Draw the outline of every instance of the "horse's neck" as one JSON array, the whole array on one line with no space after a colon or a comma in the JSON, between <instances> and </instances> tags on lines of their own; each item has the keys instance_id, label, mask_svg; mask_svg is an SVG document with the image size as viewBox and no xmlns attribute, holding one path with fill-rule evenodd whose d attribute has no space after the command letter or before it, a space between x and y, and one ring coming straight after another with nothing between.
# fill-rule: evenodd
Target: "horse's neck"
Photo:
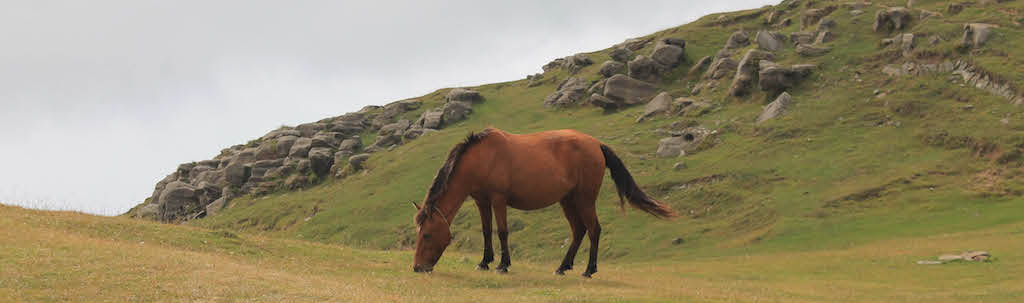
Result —
<instances>
[{"instance_id":1,"label":"horse's neck","mask_svg":"<svg viewBox=\"0 0 1024 303\"><path fill-rule=\"evenodd\" d=\"M453 217L458 211L464 203L469 195L469 186L464 182L450 182L445 192L439 200L437 206L448 216ZM449 181L455 181L454 179Z\"/></svg>"}]
</instances>

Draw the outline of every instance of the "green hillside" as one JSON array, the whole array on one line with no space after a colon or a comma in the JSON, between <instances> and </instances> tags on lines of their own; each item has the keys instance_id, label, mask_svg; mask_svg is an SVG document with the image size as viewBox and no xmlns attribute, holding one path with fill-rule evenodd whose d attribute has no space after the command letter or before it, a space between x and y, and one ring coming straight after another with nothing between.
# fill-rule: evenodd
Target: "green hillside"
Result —
<instances>
[{"instance_id":1,"label":"green hillside","mask_svg":"<svg viewBox=\"0 0 1024 303\"><path fill-rule=\"evenodd\" d=\"M469 118L400 145L393 150L374 152L361 170L323 178L300 190L280 189L231 199L220 213L185 223L194 226L379 250L408 250L416 241L410 201L420 201L450 148L469 132L491 126L515 133L569 128L588 133L615 148L644 189L685 215L673 221L660 221L634 210L620 211L613 184L607 177L598 203L603 230L600 256L610 266L632 262L694 262L725 257L821 252L811 263L833 252L883 247L906 240L921 241L948 234L1005 230L1024 221L1024 107L1012 104L1024 82L1019 67L1024 65L1023 1L980 1L952 8L949 1L915 1L905 29L875 32L876 12L907 3L885 0L862 7L834 1L786 1L778 6L707 16L695 22L642 37L653 41L633 53L647 55L666 37L686 40L684 63L661 73L656 83L660 91L708 103L709 107L635 121L644 111L643 104L611 112L582 103L564 108L547 107L542 103L571 73L561 67L545 71L541 85L529 86L529 79L471 87L485 99L473 106ZM802 28L808 10L835 8L825 17L834 21L834 40L823 44L831 50L821 56L801 56L792 41L785 41L772 61L780 65L815 64L809 76L786 90L794 102L780 117L757 123L764 106L775 99L775 93L754 86L745 97L728 96L731 74L714 88L692 93L706 67L689 72L700 59L718 54L733 33L744 29L753 41L758 30L772 30L788 37L796 31L815 31L817 23ZM510 211L513 271L551 271L557 266L571 233L560 209L554 207L531 212ZM895 76L882 72L888 67L903 67L910 61L918 70L929 64L963 61L992 84L1006 85L1013 90L1009 100L947 71ZM696 151L681 157L657 157L658 142L670 131L697 125L713 132ZM477 211L469 202L453 221L456 240L451 249L475 260L482 248ZM601 79L601 63L610 59L614 47L586 54L593 62L573 75L592 83ZM984 45L961 45L965 23L996 24ZM413 120L429 109L443 105L448 88L419 98L424 105L401 116ZM947 242L930 253L920 248L915 254L937 254L969 249L996 250L972 245L1000 242ZM881 42L900 33L914 33L914 47L908 51ZM438 271L464 273L472 264L442 263ZM738 62L759 43L754 42L733 51L727 56ZM603 270L599 278L619 275L630 266ZM375 133L363 133L364 146L374 142ZM524 260L541 268L519 267ZM802 297L813 302L827 297ZM775 26L788 17L790 25Z\"/></svg>"}]
</instances>

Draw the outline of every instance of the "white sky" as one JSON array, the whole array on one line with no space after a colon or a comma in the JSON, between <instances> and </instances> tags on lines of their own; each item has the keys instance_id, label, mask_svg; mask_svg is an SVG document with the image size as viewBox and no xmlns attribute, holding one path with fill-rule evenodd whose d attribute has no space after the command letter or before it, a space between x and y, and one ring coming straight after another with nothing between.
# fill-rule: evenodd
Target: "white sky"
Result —
<instances>
[{"instance_id":1,"label":"white sky","mask_svg":"<svg viewBox=\"0 0 1024 303\"><path fill-rule=\"evenodd\" d=\"M293 125L427 93L439 88L474 85L519 79L536 72L552 58L605 48L626 39L689 22L709 13L755 8L778 1L752 0L706 1L516 1L507 4L490 1L305 1L7 0L0 2L0 148L0 203L52 209L70 209L101 214L120 214L151 195L154 184L182 163L212 158L224 147L245 142L283 124Z\"/></svg>"}]
</instances>

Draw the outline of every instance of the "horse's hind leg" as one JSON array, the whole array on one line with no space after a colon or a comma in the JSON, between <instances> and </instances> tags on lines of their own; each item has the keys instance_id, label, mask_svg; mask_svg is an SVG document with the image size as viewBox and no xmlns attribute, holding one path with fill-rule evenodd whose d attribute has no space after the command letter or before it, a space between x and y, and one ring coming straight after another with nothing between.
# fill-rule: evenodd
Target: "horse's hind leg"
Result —
<instances>
[{"instance_id":1,"label":"horse's hind leg","mask_svg":"<svg viewBox=\"0 0 1024 303\"><path fill-rule=\"evenodd\" d=\"M593 274L597 272L597 256L599 248L599 240L601 231L601 227L596 214L596 210L594 206L594 202L589 202L588 205L579 205L580 210L579 214L587 230L590 240L590 244L588 265L585 271L582 275L585 277L590 278Z\"/></svg>"},{"instance_id":2,"label":"horse's hind leg","mask_svg":"<svg viewBox=\"0 0 1024 303\"><path fill-rule=\"evenodd\" d=\"M573 269L574 260L582 240L586 232L586 228L581 219L577 210L572 201L568 200L563 200L561 204L563 211L572 231L572 241L560 266L554 273L558 275L564 275L564 271Z\"/></svg>"},{"instance_id":3,"label":"horse's hind leg","mask_svg":"<svg viewBox=\"0 0 1024 303\"><path fill-rule=\"evenodd\" d=\"M508 241L507 211L506 199L492 199L491 203L494 211L495 222L497 223L498 235L501 247L501 259L496 270L499 273L507 273L511 262Z\"/></svg>"},{"instance_id":4,"label":"horse's hind leg","mask_svg":"<svg viewBox=\"0 0 1024 303\"><path fill-rule=\"evenodd\" d=\"M492 243L492 213L491 204L485 200L475 199L480 215L484 245L483 258L476 269L481 270L489 270L489 265L494 259L494 255Z\"/></svg>"}]
</instances>

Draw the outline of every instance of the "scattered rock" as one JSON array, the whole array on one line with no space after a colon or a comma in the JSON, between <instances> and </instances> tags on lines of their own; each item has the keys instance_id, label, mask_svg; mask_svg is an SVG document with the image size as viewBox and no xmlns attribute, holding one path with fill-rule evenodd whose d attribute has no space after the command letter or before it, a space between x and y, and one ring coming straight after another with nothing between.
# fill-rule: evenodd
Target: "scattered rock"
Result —
<instances>
[{"instance_id":1,"label":"scattered rock","mask_svg":"<svg viewBox=\"0 0 1024 303\"><path fill-rule=\"evenodd\" d=\"M726 57L715 60L713 63L712 63L704 74L703 78L708 79L721 79L730 75L734 73L737 69L738 63L730 58Z\"/></svg>"},{"instance_id":2,"label":"scattered rock","mask_svg":"<svg viewBox=\"0 0 1024 303\"><path fill-rule=\"evenodd\" d=\"M751 44L750 39L748 35L744 31L740 30L733 33L728 39L725 46L725 49L737 49L745 47Z\"/></svg>"},{"instance_id":3,"label":"scattered rock","mask_svg":"<svg viewBox=\"0 0 1024 303\"><path fill-rule=\"evenodd\" d=\"M682 238L677 238L679 237L672 239L672 244L675 245L679 245L684 243L684 239ZM676 163L679 164L681 163Z\"/></svg>"},{"instance_id":4,"label":"scattered rock","mask_svg":"<svg viewBox=\"0 0 1024 303\"><path fill-rule=\"evenodd\" d=\"M889 9L879 10L876 14L875 21L873 27L873 31L877 32L882 31L888 32L893 31L903 30L907 23L909 23L912 17L909 9L902 7L887 8Z\"/></svg>"},{"instance_id":5,"label":"scattered rock","mask_svg":"<svg viewBox=\"0 0 1024 303\"><path fill-rule=\"evenodd\" d=\"M676 162L673 166L673 170L678 171L687 167L684 162ZM678 237L677 239L679 239Z\"/></svg>"},{"instance_id":6,"label":"scattered rock","mask_svg":"<svg viewBox=\"0 0 1024 303\"><path fill-rule=\"evenodd\" d=\"M646 119L658 114L666 113L670 108L673 101L673 97L664 91L656 96L650 101L645 105L644 112L641 116L637 118L636 122L639 123Z\"/></svg>"},{"instance_id":7,"label":"scattered rock","mask_svg":"<svg viewBox=\"0 0 1024 303\"><path fill-rule=\"evenodd\" d=\"M986 251L968 251L958 255L952 254L941 255L935 260L925 260L917 261L916 264L925 265L935 265L956 262L987 262L992 256Z\"/></svg>"},{"instance_id":8,"label":"scattered rock","mask_svg":"<svg viewBox=\"0 0 1024 303\"><path fill-rule=\"evenodd\" d=\"M446 103L451 102L465 102L472 103L482 101L483 99L482 95L477 91L461 88L455 88L448 91L445 100Z\"/></svg>"},{"instance_id":9,"label":"scattered rock","mask_svg":"<svg viewBox=\"0 0 1024 303\"><path fill-rule=\"evenodd\" d=\"M997 25L976 23L964 24L964 32L962 38L961 45L965 47L980 47L988 40L992 29Z\"/></svg>"},{"instance_id":10,"label":"scattered rock","mask_svg":"<svg viewBox=\"0 0 1024 303\"><path fill-rule=\"evenodd\" d=\"M612 75L624 73L625 68L625 64L621 62L613 61L606 61L601 65L599 73L606 77L611 77Z\"/></svg>"},{"instance_id":11,"label":"scattered rock","mask_svg":"<svg viewBox=\"0 0 1024 303\"><path fill-rule=\"evenodd\" d=\"M234 163L228 165L225 169L225 180L231 185L236 186L240 186L246 182L251 175L251 167L249 166L238 163Z\"/></svg>"},{"instance_id":12,"label":"scattered rock","mask_svg":"<svg viewBox=\"0 0 1024 303\"><path fill-rule=\"evenodd\" d=\"M424 112L417 121L414 125L421 126L422 128L433 129L441 129L443 120L442 122L444 112L440 109L435 109L433 110L429 110Z\"/></svg>"},{"instance_id":13,"label":"scattered rock","mask_svg":"<svg viewBox=\"0 0 1024 303\"><path fill-rule=\"evenodd\" d=\"M472 107L471 103L460 101L454 101L445 103L441 110L443 114L442 117L442 121L443 125L450 125L466 118L472 111Z\"/></svg>"},{"instance_id":14,"label":"scattered rock","mask_svg":"<svg viewBox=\"0 0 1024 303\"><path fill-rule=\"evenodd\" d=\"M682 61L684 53L684 48L677 45L665 43L658 43L651 56L654 61L667 69L677 66Z\"/></svg>"},{"instance_id":15,"label":"scattered rock","mask_svg":"<svg viewBox=\"0 0 1024 303\"><path fill-rule=\"evenodd\" d=\"M740 97L746 95L753 84L758 71L760 60L774 60L774 54L757 50L749 50L745 55L738 65L736 74L730 87L729 94L731 96Z\"/></svg>"},{"instance_id":16,"label":"scattered rock","mask_svg":"<svg viewBox=\"0 0 1024 303\"><path fill-rule=\"evenodd\" d=\"M227 201L226 197L221 197L212 202L205 206L206 216L213 216L220 212L219 211L223 209Z\"/></svg>"},{"instance_id":17,"label":"scattered rock","mask_svg":"<svg viewBox=\"0 0 1024 303\"><path fill-rule=\"evenodd\" d=\"M608 79L605 85L604 91L602 95L613 101L621 106L628 105L641 104L650 100L650 98L656 94L658 89L655 85L623 75L615 75Z\"/></svg>"},{"instance_id":18,"label":"scattered rock","mask_svg":"<svg viewBox=\"0 0 1024 303\"><path fill-rule=\"evenodd\" d=\"M814 65L797 65L790 67L785 67L777 66L762 67L759 72L759 84L762 91L770 91L778 93L791 88L809 75L815 67ZM765 59L760 62L767 62Z\"/></svg>"},{"instance_id":19,"label":"scattered rock","mask_svg":"<svg viewBox=\"0 0 1024 303\"><path fill-rule=\"evenodd\" d=\"M964 9L964 5L961 3L950 3L947 5L946 12L950 15L955 15L960 13Z\"/></svg>"},{"instance_id":20,"label":"scattered rock","mask_svg":"<svg viewBox=\"0 0 1024 303\"><path fill-rule=\"evenodd\" d=\"M565 58L565 66L568 71L572 74L576 73L583 68L594 63L586 54L579 53Z\"/></svg>"},{"instance_id":21,"label":"scattered rock","mask_svg":"<svg viewBox=\"0 0 1024 303\"><path fill-rule=\"evenodd\" d=\"M820 56L825 54L832 50L829 47L815 46L801 44L797 46L796 52L801 55L807 57L811 57Z\"/></svg>"},{"instance_id":22,"label":"scattered rock","mask_svg":"<svg viewBox=\"0 0 1024 303\"><path fill-rule=\"evenodd\" d=\"M819 32L814 42L814 44L819 45L827 43L835 40L835 33L834 35L832 31L825 30L827 31L823 31Z\"/></svg>"},{"instance_id":23,"label":"scattered rock","mask_svg":"<svg viewBox=\"0 0 1024 303\"><path fill-rule=\"evenodd\" d=\"M776 98L776 100L768 104L758 118L757 123L761 123L767 120L775 118L783 114L788 108L792 102L792 97L786 92L784 92Z\"/></svg>"},{"instance_id":24,"label":"scattered rock","mask_svg":"<svg viewBox=\"0 0 1024 303\"><path fill-rule=\"evenodd\" d=\"M615 45L616 48L624 48L634 52L643 48L651 41L653 41L653 37L649 37L645 38L634 38L628 39L621 43Z\"/></svg>"},{"instance_id":25,"label":"scattered rock","mask_svg":"<svg viewBox=\"0 0 1024 303\"><path fill-rule=\"evenodd\" d=\"M698 60L691 68L686 75L695 75L703 69L708 68L715 58L712 56L706 56Z\"/></svg>"},{"instance_id":26,"label":"scattered rock","mask_svg":"<svg viewBox=\"0 0 1024 303\"><path fill-rule=\"evenodd\" d=\"M821 20L821 19L830 14L838 7L835 6L830 6L820 9L810 9L803 12L801 28L807 28L812 26L816 26Z\"/></svg>"},{"instance_id":27,"label":"scattered rock","mask_svg":"<svg viewBox=\"0 0 1024 303\"><path fill-rule=\"evenodd\" d=\"M554 93L545 98L544 103L545 106L554 107L565 107L576 104L576 103L584 98L589 85L589 84L585 79L577 77L569 77L561 83Z\"/></svg>"},{"instance_id":28,"label":"scattered rock","mask_svg":"<svg viewBox=\"0 0 1024 303\"><path fill-rule=\"evenodd\" d=\"M620 104L617 102L599 94L594 93L590 97L588 102L593 105L602 108L606 110L614 110L619 108Z\"/></svg>"},{"instance_id":29,"label":"scattered rock","mask_svg":"<svg viewBox=\"0 0 1024 303\"><path fill-rule=\"evenodd\" d=\"M366 153L362 154L361 154L353 156L349 158L349 163L353 170L360 170L364 168L363 166L364 162L370 158L370 154L364 154Z\"/></svg>"},{"instance_id":30,"label":"scattered rock","mask_svg":"<svg viewBox=\"0 0 1024 303\"><path fill-rule=\"evenodd\" d=\"M759 31L756 36L755 40L757 41L759 49L773 52L777 51L783 47L785 38L784 36L776 32L763 31Z\"/></svg>"},{"instance_id":31,"label":"scattered rock","mask_svg":"<svg viewBox=\"0 0 1024 303\"><path fill-rule=\"evenodd\" d=\"M811 32L794 32L790 34L789 40L796 44L812 44L816 37L815 33Z\"/></svg>"},{"instance_id":32,"label":"scattered rock","mask_svg":"<svg viewBox=\"0 0 1024 303\"><path fill-rule=\"evenodd\" d=\"M834 20L830 18L822 18L819 22L817 26L817 32L821 32L834 30L837 26L837 22Z\"/></svg>"},{"instance_id":33,"label":"scattered rock","mask_svg":"<svg viewBox=\"0 0 1024 303\"><path fill-rule=\"evenodd\" d=\"M691 127L681 131L675 132L671 132L671 137L661 139L656 153L658 157L669 158L683 156L689 153L696 152L701 143L710 135L714 133L702 127Z\"/></svg>"}]
</instances>

